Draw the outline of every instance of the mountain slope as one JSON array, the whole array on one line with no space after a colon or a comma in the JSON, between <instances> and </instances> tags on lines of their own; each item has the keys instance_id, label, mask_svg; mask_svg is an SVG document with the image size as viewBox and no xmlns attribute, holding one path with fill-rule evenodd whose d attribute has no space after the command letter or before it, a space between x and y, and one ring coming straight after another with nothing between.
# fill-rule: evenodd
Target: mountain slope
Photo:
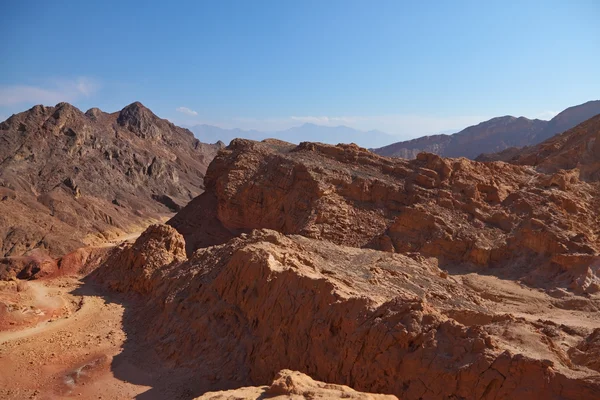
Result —
<instances>
[{"instance_id":1,"label":"mountain slope","mask_svg":"<svg viewBox=\"0 0 600 400\"><path fill-rule=\"evenodd\" d=\"M600 100L595 101L590 101L580 105L567 108L552 119L542 133L536 136L534 142L539 143L557 134L564 132L589 119L599 114L600 114Z\"/></svg>"},{"instance_id":2,"label":"mountain slope","mask_svg":"<svg viewBox=\"0 0 600 400\"><path fill-rule=\"evenodd\" d=\"M574 173L582 179L590 181L600 181L600 115L596 116L561 134L553 137L535 146L528 147L513 155L509 161L516 164L535 166L540 171L547 173L554 173L561 170L569 170L578 169Z\"/></svg>"},{"instance_id":3,"label":"mountain slope","mask_svg":"<svg viewBox=\"0 0 600 400\"><path fill-rule=\"evenodd\" d=\"M25 112L14 115L0 125L0 256L20 255L36 248L48 249L52 254L60 254L107 234L118 234L178 209L203 191L203 175L219 146L200 143L191 132L158 117L140 103L136 102L115 113L109 114L94 108L84 113L67 103L60 103L54 107L36 106Z\"/></svg>"},{"instance_id":4,"label":"mountain slope","mask_svg":"<svg viewBox=\"0 0 600 400\"><path fill-rule=\"evenodd\" d=\"M375 153L386 156L398 157L412 159L420 152L428 152L447 157L465 157L473 159L483 153L495 153L514 147L522 147L536 144L556 134L571 128L595 115L600 114L600 101L591 101L580 105L568 108L549 121L545 121L537 119L531 120L524 117L517 118L510 116L498 117L467 128L453 135L443 135L427 136L407 141L395 143L384 147L373 149Z\"/></svg>"}]
</instances>

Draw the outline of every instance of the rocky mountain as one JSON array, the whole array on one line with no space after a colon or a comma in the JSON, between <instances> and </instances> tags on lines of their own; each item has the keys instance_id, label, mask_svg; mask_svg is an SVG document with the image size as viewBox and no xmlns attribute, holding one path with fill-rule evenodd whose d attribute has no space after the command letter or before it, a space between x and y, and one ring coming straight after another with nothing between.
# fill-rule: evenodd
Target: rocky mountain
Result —
<instances>
[{"instance_id":1,"label":"rocky mountain","mask_svg":"<svg viewBox=\"0 0 600 400\"><path fill-rule=\"evenodd\" d=\"M423 152L414 160L394 159L378 156L354 145L292 144L273 140L259 142L237 139L215 157L205 175L205 192L188 204L166 225L152 225L135 243L124 245L88 278L112 290L142 296L142 305L132 323L144 332L144 342L174 368L184 368L202 385L201 394L217 385L233 388L270 384L282 369L291 369L317 380L368 392L392 394L400 398L594 399L600 391L600 368L596 358L600 351L600 252L599 229L600 185L582 181L574 170L549 173L526 166L445 158ZM231 399L243 392L205 393ZM248 395L268 388L245 388Z\"/></svg>"},{"instance_id":2,"label":"rocky mountain","mask_svg":"<svg viewBox=\"0 0 600 400\"><path fill-rule=\"evenodd\" d=\"M35 249L44 249L57 256L88 243L104 240L145 225L150 221L178 210L203 191L203 181L205 170L220 146L200 143L191 132L158 117L140 103L136 102L115 113L106 113L94 108L84 113L67 103L60 103L54 107L36 106L27 111L14 115L0 124L0 256L13 256L25 254Z\"/></svg>"},{"instance_id":3,"label":"rocky mountain","mask_svg":"<svg viewBox=\"0 0 600 400\"><path fill-rule=\"evenodd\" d=\"M419 252L423 257L434 257L441 267L471 266L478 268L495 268L499 273L537 286L564 287L581 293L600 291L600 280L592 271L600 246L597 235L600 219L596 211L600 205L599 187L584 182L572 171L547 174L525 167L501 163L483 163L462 159L445 159L433 154L423 153L414 160L392 159L379 156L353 145L332 146L310 143L297 146L278 141L256 142L237 139L209 165L205 179L206 191L180 211L169 223L184 235L189 255L197 248L224 242L241 233L261 228L273 229L286 234L297 234L342 245L401 253Z\"/></svg>"},{"instance_id":4,"label":"rocky mountain","mask_svg":"<svg viewBox=\"0 0 600 400\"><path fill-rule=\"evenodd\" d=\"M349 143L355 143L364 147L383 146L393 142L395 137L380 131L374 130L366 132L355 129L345 126L323 126L310 123L305 124L284 130L278 131L263 132L255 130L225 129L209 125L197 125L190 128L200 140L211 143L221 141L227 144L236 138L240 138L260 141L271 138L297 144L304 141L319 142L328 144Z\"/></svg>"},{"instance_id":5,"label":"rocky mountain","mask_svg":"<svg viewBox=\"0 0 600 400\"><path fill-rule=\"evenodd\" d=\"M524 117L517 118L510 116L498 117L467 128L455 134L427 136L374 149L375 153L386 156L397 157L412 159L420 152L428 152L447 157L465 157L473 159L483 153L496 153L508 149L533 145L557 134L563 132L600 113L600 101L591 101L580 105L568 108L557 115L549 121L545 121L537 119L531 120Z\"/></svg>"},{"instance_id":6,"label":"rocky mountain","mask_svg":"<svg viewBox=\"0 0 600 400\"><path fill-rule=\"evenodd\" d=\"M24 340L0 333L3 353L0 366L11 375L1 382L0 396L17 399L38 393L81 394L90 398L118 396L158 398L377 398L375 392L403 399L595 399L600 391L600 215L600 184L577 170L515 164L444 158L423 152L413 160L386 158L354 145L292 144L276 140L258 142L236 138L212 160L204 177L204 190L165 224L150 225L133 243L123 243L97 256L85 249L61 259L83 278L69 298L59 297L57 305L72 304L76 318L64 319ZM555 151L591 149L581 159L594 156L593 124L582 128ZM12 282L3 312L7 321L18 321L19 282ZM56 296L62 296L65 279L57 279ZM30 295L26 304L36 308L36 296ZM20 378L24 371L33 371L26 379ZM42 342L45 351L32 351Z\"/></svg>"}]
</instances>

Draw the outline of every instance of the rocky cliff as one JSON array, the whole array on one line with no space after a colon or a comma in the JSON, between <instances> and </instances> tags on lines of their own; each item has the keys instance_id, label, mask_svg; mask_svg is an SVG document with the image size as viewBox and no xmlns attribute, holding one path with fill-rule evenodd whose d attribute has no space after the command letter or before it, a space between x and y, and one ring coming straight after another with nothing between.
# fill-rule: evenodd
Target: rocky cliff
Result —
<instances>
[{"instance_id":1,"label":"rocky cliff","mask_svg":"<svg viewBox=\"0 0 600 400\"><path fill-rule=\"evenodd\" d=\"M553 137L535 146L530 147L511 155L508 159L510 163L533 166L539 171L551 174L563 170L571 170L573 175L583 180L594 182L600 181L600 115L599 115L559 135Z\"/></svg>"},{"instance_id":2,"label":"rocky cliff","mask_svg":"<svg viewBox=\"0 0 600 400\"><path fill-rule=\"evenodd\" d=\"M479 162L421 153L413 160L384 158L354 145L292 144L274 140L259 142L238 139L219 152L207 170L204 191L165 225L151 226L136 242L117 249L88 279L139 300L140 307L129 321L170 368L183 369L193 376L207 399L270 395L287 381L283 395L310 398L304 391L293 392L294 374L333 384L332 390L344 384L362 392L389 394L404 399L595 399L600 391L598 360L600 323L599 233L600 185L576 169L546 168L500 162ZM590 127L564 141L580 151L596 131ZM213 388L234 391L212 393ZM568 147L555 146L556 154Z\"/></svg>"}]
</instances>

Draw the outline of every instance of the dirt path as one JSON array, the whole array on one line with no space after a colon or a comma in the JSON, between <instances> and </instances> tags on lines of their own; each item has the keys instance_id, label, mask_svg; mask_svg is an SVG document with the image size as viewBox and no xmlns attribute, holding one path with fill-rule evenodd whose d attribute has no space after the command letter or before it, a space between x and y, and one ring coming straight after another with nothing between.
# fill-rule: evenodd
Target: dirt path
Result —
<instances>
[{"instance_id":1,"label":"dirt path","mask_svg":"<svg viewBox=\"0 0 600 400\"><path fill-rule=\"evenodd\" d=\"M51 280L29 281L21 284L19 294L13 287L11 300L20 304L25 311L34 310L41 316L32 322L41 321L32 326L18 329L28 324L18 324L0 332L0 399L52 399L73 398L96 399L153 399L166 398L161 394L154 394L150 385L169 373L124 352L128 340L135 342L135 334L126 332L124 317L127 307L135 307L128 300L116 297L89 283L84 283L76 277L59 277ZM142 231L125 235L102 246L109 247L127 241L135 240ZM17 286L15 282L6 284L4 291L8 294L11 285Z\"/></svg>"},{"instance_id":2,"label":"dirt path","mask_svg":"<svg viewBox=\"0 0 600 400\"><path fill-rule=\"evenodd\" d=\"M95 399L189 399L193 397L186 390L197 383L183 372L166 369L153 354L153 350L145 347L144 335L146 327L132 324L131 319L137 316L135 300L109 292L91 283L85 283L74 277L59 277L52 280L28 282L20 296L46 312L44 320L31 327L0 332L0 399L55 399L72 398ZM542 291L526 287L516 282L479 274L461 274L451 278L478 292L492 304L496 313L508 313L532 321L543 319L570 326L583 327L589 330L600 327L600 297L577 298L568 293L558 297L553 297ZM515 352L538 352L543 359L546 349L542 346L538 349L528 346L514 348ZM530 333L525 329L510 332L526 344ZM134 240L139 232L120 238L120 240ZM515 340L505 343L507 347L514 344ZM67 310L56 314L51 310Z\"/></svg>"},{"instance_id":3,"label":"dirt path","mask_svg":"<svg viewBox=\"0 0 600 400\"><path fill-rule=\"evenodd\" d=\"M135 241L141 234L144 230L139 230L134 232L120 236L119 237L102 244L95 246L98 247L112 247L125 242Z\"/></svg>"},{"instance_id":4,"label":"dirt path","mask_svg":"<svg viewBox=\"0 0 600 400\"><path fill-rule=\"evenodd\" d=\"M73 320L66 316L56 320L50 319L40 322L36 326L29 328L12 331L6 331L0 332L0 345L6 342L28 337L45 331L69 324ZM47 286L40 282L28 282L29 290L33 293L36 303L43 304L46 299L51 298L55 303L57 300L65 307L69 301L68 299L62 296L50 297L50 291ZM80 315L88 311L89 307L82 297L79 301L79 306L74 311Z\"/></svg>"},{"instance_id":5,"label":"dirt path","mask_svg":"<svg viewBox=\"0 0 600 400\"><path fill-rule=\"evenodd\" d=\"M124 307L117 303L107 302L101 296L91 294L81 296L81 306L74 314L52 321L46 321L34 327L18 331L0 333L0 399L55 399L75 396L81 398L128 399L146 391L149 387L132 384L115 378L111 368L112 359L120 353L126 337L122 323ZM73 279L69 284L71 289L76 291L80 283ZM67 293L65 301L69 301L72 294Z\"/></svg>"},{"instance_id":6,"label":"dirt path","mask_svg":"<svg viewBox=\"0 0 600 400\"><path fill-rule=\"evenodd\" d=\"M582 327L590 329L600 328L600 296L596 295L587 297L576 296L566 291L560 292L561 296L553 297L543 291L523 285L515 281L501 279L493 275L467 274L454 276L463 284L478 292L483 297L494 302L493 309L498 313L509 313L517 317L521 317L530 321L549 320L559 325L563 324L572 327Z\"/></svg>"}]
</instances>

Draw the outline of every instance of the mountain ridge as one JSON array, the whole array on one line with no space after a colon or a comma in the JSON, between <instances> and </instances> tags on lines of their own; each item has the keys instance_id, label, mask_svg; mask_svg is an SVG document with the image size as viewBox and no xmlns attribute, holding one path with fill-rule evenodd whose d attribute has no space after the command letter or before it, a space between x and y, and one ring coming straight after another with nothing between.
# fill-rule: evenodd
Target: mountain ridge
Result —
<instances>
[{"instance_id":1,"label":"mountain ridge","mask_svg":"<svg viewBox=\"0 0 600 400\"><path fill-rule=\"evenodd\" d=\"M437 135L425 136L411 140L398 142L371 150L380 155L412 159L419 153L424 151L447 157L465 157L474 159L483 153L496 153L512 147L521 147L533 145L541 142L546 139L571 128L584 121L600 113L600 100L593 100L585 103L567 108L548 121L523 117L506 116L496 117L468 127L452 135Z\"/></svg>"},{"instance_id":2,"label":"mountain ridge","mask_svg":"<svg viewBox=\"0 0 600 400\"><path fill-rule=\"evenodd\" d=\"M158 220L163 215L177 210L203 191L203 177L208 164L221 146L201 143L191 132L159 117L139 102L135 102L116 112L108 113L94 107L84 112L69 103L62 102L54 106L37 105L24 112L13 115L0 124L0 240L0 256L19 256L39 248L57 256L91 241L128 232L133 226L146 226L149 220Z\"/></svg>"}]
</instances>

